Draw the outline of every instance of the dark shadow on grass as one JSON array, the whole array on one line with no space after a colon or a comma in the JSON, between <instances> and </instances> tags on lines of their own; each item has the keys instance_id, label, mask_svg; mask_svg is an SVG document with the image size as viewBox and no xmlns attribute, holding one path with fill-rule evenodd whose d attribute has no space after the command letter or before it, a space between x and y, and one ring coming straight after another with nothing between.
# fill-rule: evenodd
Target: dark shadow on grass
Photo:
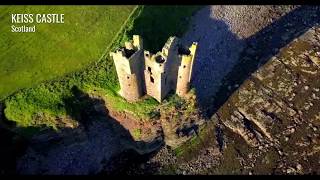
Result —
<instances>
[{"instance_id":1,"label":"dark shadow on grass","mask_svg":"<svg viewBox=\"0 0 320 180\"><path fill-rule=\"evenodd\" d=\"M78 88L75 85L72 89L73 97L65 100L68 108L68 112L73 118L78 120L85 127L86 131L90 131L90 127L92 122L97 120L101 121L105 121L112 127L113 135L119 139L116 141L121 141L122 146L124 151L111 158L110 161L106 162L105 165L106 169L98 174L122 174L126 169L129 164L139 164L146 161L157 152L164 143L162 137L160 137L151 142L135 141L128 130L123 127L118 121L110 117L108 109L106 109L104 100L100 98L91 97L86 93L82 91Z\"/></svg>"},{"instance_id":2,"label":"dark shadow on grass","mask_svg":"<svg viewBox=\"0 0 320 180\"><path fill-rule=\"evenodd\" d=\"M2 175L15 174L16 170L16 158L21 156L25 151L27 147L28 143L27 139L23 137L15 132L9 130L10 127L14 127L16 125L12 121L8 121L4 115L4 110L5 108L4 103L0 102L0 155L0 175Z\"/></svg>"},{"instance_id":3,"label":"dark shadow on grass","mask_svg":"<svg viewBox=\"0 0 320 180\"><path fill-rule=\"evenodd\" d=\"M27 140L15 133L5 128L1 127L0 128L0 147L1 145L0 152L0 160L1 158L0 165L0 175L2 175L15 174L16 166L16 158L22 155L26 149L28 142Z\"/></svg>"},{"instance_id":4,"label":"dark shadow on grass","mask_svg":"<svg viewBox=\"0 0 320 180\"><path fill-rule=\"evenodd\" d=\"M121 173L126 168L128 164L135 164L143 162L148 159L162 147L163 143L162 136L150 142L138 141L134 140L129 131L122 126L118 121L109 116L109 112L106 108L104 100L97 97L92 97L75 86L72 89L72 96L64 100L68 116L77 121L80 126L72 127L61 127L56 130L44 127L34 127L20 128L10 124L11 130L0 128L0 146L6 148L0 148L1 155L6 162L1 161L0 166L0 174L98 174L116 174ZM29 136L22 149L12 138L16 138L16 134L12 130L16 132L24 134L32 132L33 136ZM67 158L64 154L68 154Z\"/></svg>"},{"instance_id":5,"label":"dark shadow on grass","mask_svg":"<svg viewBox=\"0 0 320 180\"><path fill-rule=\"evenodd\" d=\"M153 53L155 53L160 50L170 36L176 36L181 37L185 31L188 27L190 19L189 15L192 16L200 6L144 6L142 11L140 15L134 22L132 29L127 32L128 37L133 37L131 36L137 34L142 36L144 41L144 49L148 50Z\"/></svg>"}]
</instances>

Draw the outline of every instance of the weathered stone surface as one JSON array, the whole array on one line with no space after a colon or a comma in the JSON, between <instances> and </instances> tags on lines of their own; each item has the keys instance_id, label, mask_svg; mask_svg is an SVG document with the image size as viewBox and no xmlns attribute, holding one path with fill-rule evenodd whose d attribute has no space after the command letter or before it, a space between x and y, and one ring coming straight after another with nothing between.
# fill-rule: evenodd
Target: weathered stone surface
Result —
<instances>
[{"instance_id":1,"label":"weathered stone surface","mask_svg":"<svg viewBox=\"0 0 320 180\"><path fill-rule=\"evenodd\" d=\"M182 97L186 96L190 88L190 82L192 73L192 69L197 47L197 43L194 42L189 48L183 47L178 37L170 37L161 50L155 54L143 49L142 37L134 34L132 42L125 42L125 47L121 48L114 52L110 53L113 58L117 73L119 82L121 88L120 95L130 102L138 101L142 96L146 94L154 98L160 102L167 96L170 91L175 91L177 95Z\"/></svg>"},{"instance_id":2,"label":"weathered stone surface","mask_svg":"<svg viewBox=\"0 0 320 180\"><path fill-rule=\"evenodd\" d=\"M264 147L276 148L281 157L283 164L277 167L276 173L296 174L311 172L318 163L319 159L320 133L318 129L320 122L320 91L319 93L320 85L319 81L320 75L320 69L315 61L310 59L311 56L318 58L320 46L320 40L314 41L313 37L319 32L320 27L316 26L308 31L303 35L280 50L278 54L261 67L246 80L240 87L226 102L217 112L222 123L233 132L241 136L247 142L249 146L256 147L261 151L265 149L265 153L271 152ZM312 163L314 157L317 162ZM291 167L292 163L298 164Z\"/></svg>"},{"instance_id":3,"label":"weathered stone surface","mask_svg":"<svg viewBox=\"0 0 320 180\"><path fill-rule=\"evenodd\" d=\"M164 138L165 144L172 148L176 148L193 137L198 136L199 128L205 123L205 119L201 117L199 112L196 107L196 103L195 98L191 94L191 97L187 99L184 99L180 105L165 105L160 108L160 120Z\"/></svg>"}]
</instances>

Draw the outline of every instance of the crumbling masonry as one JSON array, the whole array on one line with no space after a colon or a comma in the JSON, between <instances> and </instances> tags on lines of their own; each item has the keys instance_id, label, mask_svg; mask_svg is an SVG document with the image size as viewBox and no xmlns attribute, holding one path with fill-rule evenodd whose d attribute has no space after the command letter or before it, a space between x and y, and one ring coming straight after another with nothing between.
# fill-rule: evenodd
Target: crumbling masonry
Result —
<instances>
[{"instance_id":1,"label":"crumbling masonry","mask_svg":"<svg viewBox=\"0 0 320 180\"><path fill-rule=\"evenodd\" d=\"M143 50L143 41L141 37L134 34L132 42L126 42L125 46L110 54L113 58L117 73L120 85L120 95L130 102L136 101L146 94L150 95L160 102L163 100L170 91L175 91L177 95L182 97L186 95L190 88L190 82L192 74L192 69L197 46L197 43L193 43L190 48L184 48L177 37L170 37L160 52L153 54L148 51Z\"/></svg>"}]
</instances>

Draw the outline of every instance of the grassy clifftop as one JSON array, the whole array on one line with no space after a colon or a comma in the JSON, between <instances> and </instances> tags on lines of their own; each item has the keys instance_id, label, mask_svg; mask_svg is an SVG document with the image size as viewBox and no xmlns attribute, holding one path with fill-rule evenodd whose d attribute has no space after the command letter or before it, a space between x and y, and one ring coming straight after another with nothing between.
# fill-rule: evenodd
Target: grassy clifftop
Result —
<instances>
[{"instance_id":1,"label":"grassy clifftop","mask_svg":"<svg viewBox=\"0 0 320 180\"><path fill-rule=\"evenodd\" d=\"M58 123L56 119L70 115L70 108L73 113L79 113L75 107L86 106L76 101L76 94L71 90L75 87L88 94L97 94L103 97L110 106L109 108L119 111L128 111L139 118L147 118L158 104L155 100L150 98L135 104L128 103L116 93L119 89L117 78L114 66L112 61L108 55L109 51L113 50L134 34L139 34L143 36L146 49L153 51L160 50L167 38L172 35L181 36L188 27L188 18L200 7L192 6L139 6L131 15L119 32L117 37L113 37L114 40L100 61L96 61L80 71L75 72L61 78L45 82L31 88L23 89L10 96L5 99L5 114L7 119L16 122L18 126L27 127L51 127L56 128ZM101 47L107 48L107 45ZM70 107L70 100L72 105L72 107Z\"/></svg>"},{"instance_id":2,"label":"grassy clifftop","mask_svg":"<svg viewBox=\"0 0 320 180\"><path fill-rule=\"evenodd\" d=\"M0 13L0 100L11 94L19 89L33 86L43 81L63 76L64 74L82 69L92 62L97 61L105 50L106 46L112 42L113 38L117 33L135 7L136 6L0 6ZM33 23L24 25L36 25L36 33L11 33L11 14L21 13L26 13L37 14L60 13L65 14L65 20L64 24L37 24ZM20 26L25 24L15 24L13 25Z\"/></svg>"}]
</instances>

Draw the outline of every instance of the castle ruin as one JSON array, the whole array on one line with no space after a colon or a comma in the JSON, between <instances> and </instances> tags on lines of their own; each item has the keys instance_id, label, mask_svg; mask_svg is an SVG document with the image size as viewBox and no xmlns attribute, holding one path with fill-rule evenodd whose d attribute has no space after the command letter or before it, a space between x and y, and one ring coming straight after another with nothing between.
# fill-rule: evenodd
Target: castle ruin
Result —
<instances>
[{"instance_id":1,"label":"castle ruin","mask_svg":"<svg viewBox=\"0 0 320 180\"><path fill-rule=\"evenodd\" d=\"M170 37L160 52L153 54L150 52L143 49L143 41L141 37L137 35L133 35L133 40L129 42L125 42L125 46L118 49L110 54L113 58L117 73L120 85L120 95L130 102L136 101L146 94L154 98L160 102L166 97L170 91L175 91L176 94L181 97L185 96L188 92L190 88L190 82L192 75L192 69L197 46L197 43L193 42L190 48L185 48L177 37Z\"/></svg>"}]
</instances>

